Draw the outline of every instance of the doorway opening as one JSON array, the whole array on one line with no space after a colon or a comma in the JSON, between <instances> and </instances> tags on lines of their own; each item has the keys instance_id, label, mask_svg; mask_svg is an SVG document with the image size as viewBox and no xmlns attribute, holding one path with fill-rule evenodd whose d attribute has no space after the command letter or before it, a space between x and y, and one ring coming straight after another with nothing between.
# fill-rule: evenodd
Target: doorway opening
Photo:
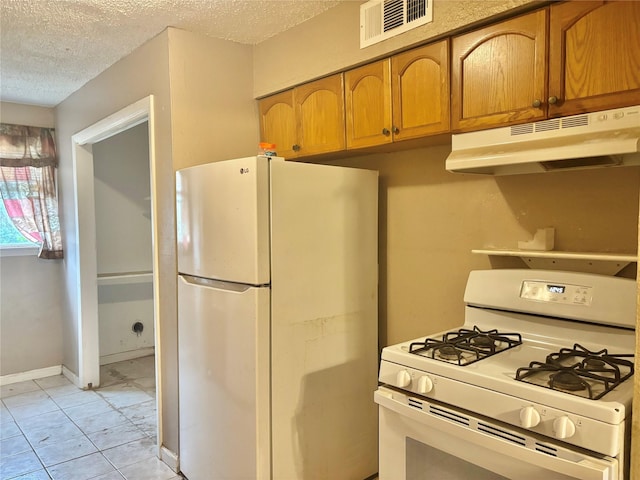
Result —
<instances>
[{"instance_id":1,"label":"doorway opening","mask_svg":"<svg viewBox=\"0 0 640 480\"><path fill-rule=\"evenodd\" d=\"M162 429L159 367L160 349L158 326L158 245L153 237L156 208L155 189L155 170L153 96L149 96L113 114L72 136L73 169L76 194L74 199L76 219L76 254L78 271L78 321L77 325L78 351L78 385L82 388L93 388L100 385L100 366L101 362L99 309L100 303L98 290L101 285L113 286L119 282L126 288L125 282L136 286L139 294L144 291L144 283L151 288L152 305L146 307L151 317L146 327L146 333L153 332L155 356L155 393L157 417L158 445L162 443ZM145 129L145 124L148 155L149 188L145 192L142 199L147 204L144 214L149 216L151 247L145 267L140 270L101 273L98 267L97 241L96 194L102 187L96 188L94 164L94 145L96 151L100 151L99 143L132 129ZM132 333L136 336L145 332L145 321L138 321L131 325ZM110 360L123 360L117 355Z\"/></svg>"},{"instance_id":2,"label":"doorway opening","mask_svg":"<svg viewBox=\"0 0 640 480\"><path fill-rule=\"evenodd\" d=\"M102 367L100 385L105 386L105 366L124 361L154 355L153 290L153 271L150 179L148 122L144 122L108 138L93 144L94 195L95 201L97 271L100 361Z\"/></svg>"}]
</instances>

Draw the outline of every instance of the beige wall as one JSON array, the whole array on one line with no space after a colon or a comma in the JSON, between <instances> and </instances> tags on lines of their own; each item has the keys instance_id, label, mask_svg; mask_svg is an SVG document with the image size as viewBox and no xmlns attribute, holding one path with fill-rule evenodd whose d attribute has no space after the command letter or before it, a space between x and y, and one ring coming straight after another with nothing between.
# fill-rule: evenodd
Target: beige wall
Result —
<instances>
[{"instance_id":1,"label":"beige wall","mask_svg":"<svg viewBox=\"0 0 640 480\"><path fill-rule=\"evenodd\" d=\"M531 8L543 3L537 0L436 0L433 4L433 22L419 27L387 40L362 49L359 45L359 8L364 1L348 0L324 13L254 47L254 96L258 98L301 83L358 65L389 54L445 35L461 27L495 18L517 9Z\"/></svg>"},{"instance_id":2,"label":"beige wall","mask_svg":"<svg viewBox=\"0 0 640 480\"><path fill-rule=\"evenodd\" d=\"M0 257L0 376L61 365L63 357L62 317L63 281L63 260L40 260L33 251L30 255ZM0 106L0 122L45 127L54 127L54 109L2 102Z\"/></svg>"},{"instance_id":3,"label":"beige wall","mask_svg":"<svg viewBox=\"0 0 640 480\"><path fill-rule=\"evenodd\" d=\"M55 113L53 108L49 108L29 105L18 104L7 102L0 102L0 122L5 123L42 127L55 127Z\"/></svg>"},{"instance_id":4,"label":"beige wall","mask_svg":"<svg viewBox=\"0 0 640 480\"><path fill-rule=\"evenodd\" d=\"M61 365L63 357L62 318L63 292L64 286L62 282L62 261L37 259L37 249L29 255L0 257L0 372L1 376Z\"/></svg>"},{"instance_id":5,"label":"beige wall","mask_svg":"<svg viewBox=\"0 0 640 480\"><path fill-rule=\"evenodd\" d=\"M64 363L73 372L78 373L78 342L77 329L79 313L78 284L78 242L73 199L76 190L71 148L71 136L129 105L154 94L155 124L156 188L159 211L154 234L159 247L158 270L162 280L157 288L160 293L160 306L158 314L161 327L161 335L168 357L167 361L161 363L161 374L164 379L158 393L161 397L165 436L162 440L169 450L177 451L177 373L175 357L175 281L173 177L171 134L171 108L169 94L169 61L168 30L154 38L92 80L56 107L56 115L60 145L60 177L62 212L62 227L67 239L67 255L65 263L68 314L64 324L65 354Z\"/></svg>"},{"instance_id":6,"label":"beige wall","mask_svg":"<svg viewBox=\"0 0 640 480\"><path fill-rule=\"evenodd\" d=\"M149 147L148 122L143 123L93 145L94 187L96 222L96 254L98 275L133 272L151 272L153 267L152 252Z\"/></svg>"},{"instance_id":7,"label":"beige wall","mask_svg":"<svg viewBox=\"0 0 640 480\"><path fill-rule=\"evenodd\" d=\"M170 66L173 160L174 169L178 169L209 162L257 154L259 138L258 114L256 102L252 99L252 50L249 46L195 35L181 30L171 29L170 34Z\"/></svg>"},{"instance_id":8,"label":"beige wall","mask_svg":"<svg viewBox=\"0 0 640 480\"><path fill-rule=\"evenodd\" d=\"M71 200L75 189L71 151L71 136L113 113L151 94L155 95L155 188L153 193L158 204L158 214L155 220L154 240L157 250L159 306L159 358L162 379L160 389L164 437L161 443L171 451L178 452L178 392L175 224L175 169L228 157L249 155L255 152L258 140L257 110L251 94L252 47L208 38L177 29L170 28L108 69L65 100L56 109L60 137L65 145L61 150L64 215L63 227L70 237L69 246L75 250L78 246ZM65 353L65 363L73 372L78 369L76 324L78 320L77 277L77 256L70 255L66 269L70 316L65 325L65 337L70 341Z\"/></svg>"},{"instance_id":9,"label":"beige wall","mask_svg":"<svg viewBox=\"0 0 640 480\"><path fill-rule=\"evenodd\" d=\"M538 227L552 226L556 228L556 246L558 250L579 251L634 252L637 245L639 167L501 177L490 177L454 174L445 171L444 163L449 147L434 147L389 154L377 154L332 163L380 170L380 345L384 346L461 325L463 320L463 292L469 270L493 266L488 257L471 253L472 249L487 247L516 248L518 240L530 240ZM519 259L497 259L495 266L525 267ZM626 276L635 276L635 268L622 272Z\"/></svg>"}]
</instances>

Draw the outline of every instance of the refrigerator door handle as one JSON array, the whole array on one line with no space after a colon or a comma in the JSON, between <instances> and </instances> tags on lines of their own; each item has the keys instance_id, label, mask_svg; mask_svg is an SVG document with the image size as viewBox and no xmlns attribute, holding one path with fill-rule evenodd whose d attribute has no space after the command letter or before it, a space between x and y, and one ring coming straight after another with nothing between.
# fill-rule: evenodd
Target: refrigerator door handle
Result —
<instances>
[{"instance_id":1,"label":"refrigerator door handle","mask_svg":"<svg viewBox=\"0 0 640 480\"><path fill-rule=\"evenodd\" d=\"M246 284L236 283L203 278L189 275L180 274L179 276L182 281L188 284L219 290L241 293L243 293L256 286Z\"/></svg>"}]
</instances>

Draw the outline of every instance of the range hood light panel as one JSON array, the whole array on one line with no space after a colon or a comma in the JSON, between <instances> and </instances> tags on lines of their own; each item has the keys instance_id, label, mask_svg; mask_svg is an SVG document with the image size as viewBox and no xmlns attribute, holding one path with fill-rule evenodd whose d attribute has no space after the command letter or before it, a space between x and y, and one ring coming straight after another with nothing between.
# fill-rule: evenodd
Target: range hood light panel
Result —
<instances>
[{"instance_id":1,"label":"range hood light panel","mask_svg":"<svg viewBox=\"0 0 640 480\"><path fill-rule=\"evenodd\" d=\"M452 135L452 151L446 162L446 169L454 172L499 175L548 172L562 170L634 165L640 165L640 106L624 108L495 129Z\"/></svg>"},{"instance_id":2,"label":"range hood light panel","mask_svg":"<svg viewBox=\"0 0 640 480\"><path fill-rule=\"evenodd\" d=\"M540 162L543 167L548 171L571 169L592 168L618 166L622 165L623 161L623 157L619 155L617 156L603 156L579 158Z\"/></svg>"}]
</instances>

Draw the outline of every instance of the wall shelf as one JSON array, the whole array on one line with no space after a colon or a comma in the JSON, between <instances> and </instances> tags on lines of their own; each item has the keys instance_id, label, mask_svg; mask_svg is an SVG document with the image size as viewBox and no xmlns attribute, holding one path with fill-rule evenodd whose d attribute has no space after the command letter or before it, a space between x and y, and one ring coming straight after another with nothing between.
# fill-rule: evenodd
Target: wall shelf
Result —
<instances>
[{"instance_id":1,"label":"wall shelf","mask_svg":"<svg viewBox=\"0 0 640 480\"><path fill-rule=\"evenodd\" d=\"M630 254L601 253L554 251L514 250L489 249L473 249L472 253L493 256L520 257L528 267L536 269L579 271L598 274L615 275L632 262L638 262L638 256Z\"/></svg>"},{"instance_id":2,"label":"wall shelf","mask_svg":"<svg viewBox=\"0 0 640 480\"><path fill-rule=\"evenodd\" d=\"M153 281L153 273L149 271L147 272L127 272L103 274L98 274L97 281L98 286L134 284L145 283L149 283Z\"/></svg>"}]
</instances>

